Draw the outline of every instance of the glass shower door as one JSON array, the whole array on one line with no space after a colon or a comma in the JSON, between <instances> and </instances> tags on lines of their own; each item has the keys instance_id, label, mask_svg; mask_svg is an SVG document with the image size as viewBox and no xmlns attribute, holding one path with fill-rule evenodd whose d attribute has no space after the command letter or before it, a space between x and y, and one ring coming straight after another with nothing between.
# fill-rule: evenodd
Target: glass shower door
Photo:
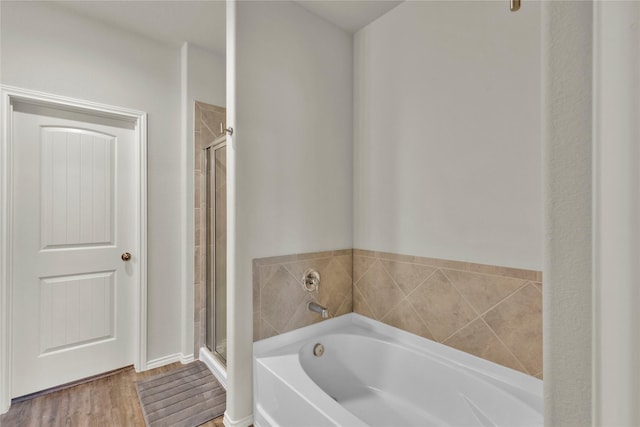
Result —
<instances>
[{"instance_id":1,"label":"glass shower door","mask_svg":"<svg viewBox=\"0 0 640 427\"><path fill-rule=\"evenodd\" d=\"M206 151L206 253L206 346L213 352L225 360L227 356L226 335L226 241L226 200L226 140L212 144Z\"/></svg>"}]
</instances>

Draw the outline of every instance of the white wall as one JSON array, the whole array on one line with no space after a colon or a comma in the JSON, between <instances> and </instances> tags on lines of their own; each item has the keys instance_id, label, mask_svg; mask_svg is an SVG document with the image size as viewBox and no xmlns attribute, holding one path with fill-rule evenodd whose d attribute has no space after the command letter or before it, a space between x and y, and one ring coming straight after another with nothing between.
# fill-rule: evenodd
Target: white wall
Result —
<instances>
[{"instance_id":1,"label":"white wall","mask_svg":"<svg viewBox=\"0 0 640 427\"><path fill-rule=\"evenodd\" d=\"M186 355L192 353L194 337L194 254L192 249L194 245L194 162L194 111L195 101L201 101L213 105L226 106L226 82L225 57L219 53L213 52L192 43L184 43L181 49L181 108L183 135L183 166L185 171L184 180L183 204L185 248L190 248L183 251L183 299L182 303L183 311L183 331L182 353Z\"/></svg>"},{"instance_id":2,"label":"white wall","mask_svg":"<svg viewBox=\"0 0 640 427\"><path fill-rule=\"evenodd\" d=\"M587 426L592 425L592 250L593 246L592 219L592 76L593 2L543 2L542 54L543 134L545 253L544 267L543 332L545 404L545 424L551 426ZM610 292L616 293L620 282L607 287ZM616 358L616 364L624 361Z\"/></svg>"},{"instance_id":3,"label":"white wall","mask_svg":"<svg viewBox=\"0 0 640 427\"><path fill-rule=\"evenodd\" d=\"M236 421L251 415L252 295L252 259L267 256L352 247L352 36L291 2L242 2L236 3L237 15L235 32L237 36L236 57L231 65L235 67L235 111L229 110L229 119L235 130L228 158L235 159L235 175L227 182L236 182L236 202L232 228L236 233L235 251L234 288L229 290L229 300L235 303L228 328L229 339L227 420ZM234 166L232 161L227 172L231 174Z\"/></svg>"},{"instance_id":4,"label":"white wall","mask_svg":"<svg viewBox=\"0 0 640 427\"><path fill-rule=\"evenodd\" d=\"M225 71L225 56L198 46L194 44L188 44L188 93L191 104L196 100L215 105L224 107L226 103Z\"/></svg>"},{"instance_id":5,"label":"white wall","mask_svg":"<svg viewBox=\"0 0 640 427\"><path fill-rule=\"evenodd\" d=\"M181 325L180 294L182 281L180 265L182 250L180 218L181 183L180 146L180 57L178 49L168 47L80 16L52 4L25 2L2 2L1 41L1 83L25 88L146 111L148 115L148 360L180 352Z\"/></svg>"},{"instance_id":6,"label":"white wall","mask_svg":"<svg viewBox=\"0 0 640 427\"><path fill-rule=\"evenodd\" d=\"M431 1L403 3L357 33L355 39L354 247L358 248L538 270L542 269L542 208L540 120L540 3L528 1L517 14L509 11L508 2L478 1L466 2Z\"/></svg>"},{"instance_id":7,"label":"white wall","mask_svg":"<svg viewBox=\"0 0 640 427\"><path fill-rule=\"evenodd\" d=\"M258 2L241 2L238 12L237 83L238 87L237 138L239 146L238 159L241 176L239 183L239 204L247 204L240 213L244 230L242 239L247 241L247 260L265 256L345 248L352 246L351 210L352 116L352 55L351 36L295 4L284 2Z\"/></svg>"}]
</instances>

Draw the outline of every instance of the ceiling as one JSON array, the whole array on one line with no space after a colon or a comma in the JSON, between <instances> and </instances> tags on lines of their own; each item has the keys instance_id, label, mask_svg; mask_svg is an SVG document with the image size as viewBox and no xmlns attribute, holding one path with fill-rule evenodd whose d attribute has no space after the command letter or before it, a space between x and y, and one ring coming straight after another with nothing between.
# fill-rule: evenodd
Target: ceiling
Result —
<instances>
[{"instance_id":1,"label":"ceiling","mask_svg":"<svg viewBox=\"0 0 640 427\"><path fill-rule=\"evenodd\" d=\"M58 1L57 3L78 13L126 30L166 43L179 46L185 41L189 42L219 53L224 53L226 45L226 32L225 28L226 10L225 1L200 1L186 0L154 1L110 1L83 1L73 0L71 1Z\"/></svg>"},{"instance_id":2,"label":"ceiling","mask_svg":"<svg viewBox=\"0 0 640 427\"><path fill-rule=\"evenodd\" d=\"M352 33L357 31L386 13L393 8L400 4L404 0L343 0L339 1L333 0L300 0L296 2L306 9L345 30Z\"/></svg>"},{"instance_id":3,"label":"ceiling","mask_svg":"<svg viewBox=\"0 0 640 427\"><path fill-rule=\"evenodd\" d=\"M225 52L226 43L225 26L226 9L224 0L215 0L123 1L119 0L93 1L63 0L56 3L75 12L123 29L166 43L178 46L187 41L221 54ZM297 4L348 32L355 32L384 14L402 2L402 0L298 0Z\"/></svg>"}]
</instances>

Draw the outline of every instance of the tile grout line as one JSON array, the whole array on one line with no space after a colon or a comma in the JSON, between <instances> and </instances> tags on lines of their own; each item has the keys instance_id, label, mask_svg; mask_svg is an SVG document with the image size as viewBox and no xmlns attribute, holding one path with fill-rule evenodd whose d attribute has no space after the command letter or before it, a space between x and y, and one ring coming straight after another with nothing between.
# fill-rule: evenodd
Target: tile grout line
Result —
<instances>
[{"instance_id":1,"label":"tile grout line","mask_svg":"<svg viewBox=\"0 0 640 427\"><path fill-rule=\"evenodd\" d=\"M423 325L427 330L435 342L435 337L433 333L426 323L419 314L409 300L408 302L411 309Z\"/></svg>"},{"instance_id":2,"label":"tile grout line","mask_svg":"<svg viewBox=\"0 0 640 427\"><path fill-rule=\"evenodd\" d=\"M431 330L428 326L428 324L420 314L415 308L409 299L410 296L412 295L421 287L433 276L441 269L435 267L435 270L429 275L412 291L406 296L408 302L414 312L418 318L420 320L430 333L432 337L434 342L439 342Z\"/></svg>"},{"instance_id":3,"label":"tile grout line","mask_svg":"<svg viewBox=\"0 0 640 427\"><path fill-rule=\"evenodd\" d=\"M493 305L483 312L479 314L472 320L460 328L445 339L446 340L450 339L454 335L464 328L480 318L483 318L486 314L494 309L499 305L506 301L506 300L525 287L530 282L525 281L521 286L517 288L511 293L507 295L497 303ZM477 310L470 304L469 304L476 314ZM450 281L452 285L457 290L454 284ZM468 303L466 299L461 295L465 300Z\"/></svg>"},{"instance_id":4,"label":"tile grout line","mask_svg":"<svg viewBox=\"0 0 640 427\"><path fill-rule=\"evenodd\" d=\"M435 268L433 272L430 274L421 282L408 294L407 293L407 298L408 298L412 295L421 287L433 276L440 270L439 268Z\"/></svg>"},{"instance_id":5,"label":"tile grout line","mask_svg":"<svg viewBox=\"0 0 640 427\"><path fill-rule=\"evenodd\" d=\"M459 271L486 276L509 278L539 283L540 281L536 279L525 278L507 274L498 274L482 272L466 268L459 268L439 265L439 263L428 263L416 262L415 258L423 258L409 255L401 255L404 256L413 258L414 260L400 260L392 258L386 258L382 256L366 254L355 254L355 251L359 251L374 252L356 248L351 248L353 258L356 256L381 260L413 264L422 266L426 266L438 269L446 269ZM291 262L287 260L281 261L265 262L264 259L286 257L296 257L299 255L284 255L282 256L278 256L259 258L254 259L259 261L259 265L267 265ZM519 270L523 271L539 273L538 271L534 270L515 269L515 268L500 266L495 266L488 264L477 264L480 265L485 265L491 267L495 267ZM476 264L476 263L443 259L440 261L451 261L464 264ZM309 259L313 259L330 257L333 255L323 255L323 256L308 258ZM323 251L334 253L338 251L347 251L350 249L342 249L334 251ZM299 259L295 258L291 261L302 261L307 259Z\"/></svg>"},{"instance_id":6,"label":"tile grout line","mask_svg":"<svg viewBox=\"0 0 640 427\"><path fill-rule=\"evenodd\" d=\"M441 344L449 346L446 341L448 341L460 332L471 325L473 323L479 320L488 328L490 332L507 351L514 359L521 368L520 371L527 374L531 375L528 371L523 365L521 361L515 356L511 350L500 338L495 332L486 322L482 316L478 316L469 322L440 342ZM482 358L486 360L490 360L483 357ZM497 363L496 361L492 363Z\"/></svg>"},{"instance_id":7,"label":"tile grout line","mask_svg":"<svg viewBox=\"0 0 640 427\"><path fill-rule=\"evenodd\" d=\"M278 265L278 266L268 280L266 280L267 283L272 279L280 268L283 268L285 272L287 272L294 281L295 283L299 283L298 282L293 275L287 268L283 263L279 264L273 264L268 266ZM278 332L278 334L282 333L276 328L268 322L261 316L261 321L263 321L268 325ZM265 284L266 286L266 283L259 283L260 291L260 303L262 303L262 289ZM260 311L262 311L262 306L260 306ZM259 279L260 281L260 276Z\"/></svg>"},{"instance_id":8,"label":"tile grout line","mask_svg":"<svg viewBox=\"0 0 640 427\"><path fill-rule=\"evenodd\" d=\"M336 314L341 311L341 309L345 304L348 301L344 297L341 303L338 307L335 313L331 314L333 313L329 312L330 317L333 318L337 317ZM352 310L353 312L353 309Z\"/></svg>"},{"instance_id":9,"label":"tile grout line","mask_svg":"<svg viewBox=\"0 0 640 427\"><path fill-rule=\"evenodd\" d=\"M532 375L524 366L522 362L515 355L511 349L498 335L494 330L486 321L484 318L490 311L494 310L498 306L503 303L508 299L512 297L517 293L526 288L532 282L528 281L521 286L513 292L496 304L481 314L479 317L485 324L502 345L505 347L523 369L523 372Z\"/></svg>"},{"instance_id":10,"label":"tile grout line","mask_svg":"<svg viewBox=\"0 0 640 427\"><path fill-rule=\"evenodd\" d=\"M454 281L449 278L445 271L442 271L442 273L450 284L461 297L465 302L465 303L471 307L474 313L479 317L480 315L474 305L470 303L466 297L462 294L454 283Z\"/></svg>"},{"instance_id":11,"label":"tile grout line","mask_svg":"<svg viewBox=\"0 0 640 427\"><path fill-rule=\"evenodd\" d=\"M298 328L289 329L290 326L295 326L291 324L296 322L293 321L296 320L295 316L299 309L299 305L294 311L290 318L287 321L283 327L283 332L278 331L280 332L278 333L284 333L289 332ZM307 326L309 325L305 325L303 326ZM305 300L306 302L306 298L305 297Z\"/></svg>"},{"instance_id":12,"label":"tile grout line","mask_svg":"<svg viewBox=\"0 0 640 427\"><path fill-rule=\"evenodd\" d=\"M485 316L488 313L496 308L507 300L509 299L517 293L524 289L528 285L532 282L528 281L525 281L522 285L506 296L498 302L480 314L481 317Z\"/></svg>"},{"instance_id":13,"label":"tile grout line","mask_svg":"<svg viewBox=\"0 0 640 427\"><path fill-rule=\"evenodd\" d=\"M373 315L375 320L379 320L377 319L375 319L375 314L370 305L363 294L362 295L362 291L358 288L357 290L361 297L363 303L367 308L369 312ZM355 292L356 288L355 287L357 285L354 285L354 305L355 307Z\"/></svg>"},{"instance_id":14,"label":"tile grout line","mask_svg":"<svg viewBox=\"0 0 640 427\"><path fill-rule=\"evenodd\" d=\"M215 132L207 125L206 121L201 118L200 123L205 126L213 135L214 136L214 140L218 138L219 135Z\"/></svg>"},{"instance_id":15,"label":"tile grout line","mask_svg":"<svg viewBox=\"0 0 640 427\"><path fill-rule=\"evenodd\" d=\"M395 309L400 306L401 303L406 300L406 296L403 296L403 297L398 303L394 305L382 316L378 319L381 321L385 318ZM383 323L385 323L384 321Z\"/></svg>"},{"instance_id":16,"label":"tile grout line","mask_svg":"<svg viewBox=\"0 0 640 427\"><path fill-rule=\"evenodd\" d=\"M412 293L416 289L423 284L427 279L433 275L435 271L428 275L424 280L420 281L412 291L407 294L405 294L405 293L396 281L393 276L389 270L384 264L381 260L381 264L383 268L389 276L393 282L400 291L401 293L405 298ZM418 265L413 263L408 263L400 262L405 264L409 264L413 266ZM399 262L397 261L386 260L384 261L395 262Z\"/></svg>"},{"instance_id":17,"label":"tile grout line","mask_svg":"<svg viewBox=\"0 0 640 427\"><path fill-rule=\"evenodd\" d=\"M332 255L330 263L334 261L338 264L342 271L349 275L350 279L351 277L351 281L353 284L353 254L349 255L350 254L345 254L341 255ZM349 271L349 269L344 267L344 265L338 261L337 260L338 257L342 257L343 256L351 256L351 271Z\"/></svg>"},{"instance_id":18,"label":"tile grout line","mask_svg":"<svg viewBox=\"0 0 640 427\"><path fill-rule=\"evenodd\" d=\"M401 295L403 295L403 299L407 297L407 296L402 289L397 283L393 276L381 260L380 259L380 263L382 267L382 268L391 280L394 285L395 285L396 289L400 291ZM395 261L390 261L393 262Z\"/></svg>"},{"instance_id":19,"label":"tile grout line","mask_svg":"<svg viewBox=\"0 0 640 427\"><path fill-rule=\"evenodd\" d=\"M491 332L495 337L504 347L514 359L522 369L522 372L524 372L530 375L532 375L524 366L522 362L519 359L513 352L510 347L505 344L504 342L493 329L485 320L482 316L481 318L482 322L488 327Z\"/></svg>"},{"instance_id":20,"label":"tile grout line","mask_svg":"<svg viewBox=\"0 0 640 427\"><path fill-rule=\"evenodd\" d=\"M440 267L440 268L448 270L458 271L470 274L474 274L484 276L504 278L508 279L519 280L528 282L532 282L535 280L527 279L510 275L498 274L493 274L474 271L472 270L455 268L445 267Z\"/></svg>"},{"instance_id":21,"label":"tile grout line","mask_svg":"<svg viewBox=\"0 0 640 427\"><path fill-rule=\"evenodd\" d=\"M381 319L385 317L391 312L393 308L397 307L400 303L406 296L402 290L396 283L392 276L388 271L382 262L382 260L378 258L376 261L379 262L382 269L384 273L388 276L391 281L392 285L394 285L403 297L392 309L386 310L384 314L378 317ZM375 261L370 267L371 268L375 265ZM369 306L371 307L370 303Z\"/></svg>"},{"instance_id":22,"label":"tile grout line","mask_svg":"<svg viewBox=\"0 0 640 427\"><path fill-rule=\"evenodd\" d=\"M448 262L452 262L465 265L475 265L493 267L526 272L535 273L537 278L539 271L502 266L496 266L488 264L482 264L466 261L449 260L443 259L408 255L404 254L398 254L360 249L353 248L356 250L365 251L375 254L373 255L359 255L366 257L398 262L408 263L427 266L440 269L447 269L461 271L473 274L477 274L481 275L517 279L527 281L538 282L538 280L520 277L508 274L490 273L477 271L472 268L444 266L440 264L445 264ZM423 258L435 260L437 262L417 262L415 258ZM397 256L402 257L410 258L413 260L398 260ZM391 256L392 257L385 257L384 254Z\"/></svg>"},{"instance_id":23,"label":"tile grout line","mask_svg":"<svg viewBox=\"0 0 640 427\"><path fill-rule=\"evenodd\" d=\"M376 262L377 258L372 258L374 261L360 276L356 282L355 277L356 276L352 276L352 282L354 286L358 284L362 278L366 275L375 263L375 260ZM355 266L353 268L355 271ZM372 257L368 257L366 258L370 258ZM355 262L352 263L355 264Z\"/></svg>"},{"instance_id":24,"label":"tile grout line","mask_svg":"<svg viewBox=\"0 0 640 427\"><path fill-rule=\"evenodd\" d=\"M335 257L334 253L345 250L347 251L350 249L341 249L333 251L311 252L301 254L289 255L279 255L260 258L255 258L251 261L256 261L258 266L264 266L296 262L300 262ZM308 254L321 254L319 255L300 259L299 256L303 256ZM264 261L271 259L276 259L273 261Z\"/></svg>"},{"instance_id":25,"label":"tile grout line","mask_svg":"<svg viewBox=\"0 0 640 427\"><path fill-rule=\"evenodd\" d=\"M543 291L540 282L530 281L529 283L542 295L543 295ZM539 284L540 284L540 286L536 286Z\"/></svg>"},{"instance_id":26,"label":"tile grout line","mask_svg":"<svg viewBox=\"0 0 640 427\"><path fill-rule=\"evenodd\" d=\"M270 264L272 265L260 266L258 268L258 272L259 276L258 277L260 291L262 294L262 291L265 285L274 277L278 270L280 265L278 264ZM275 267L273 266L278 266L273 270L269 276L265 278L264 283L263 283L261 275L261 271L260 271L262 267ZM281 266L284 268L283 264ZM288 271L286 268L284 270Z\"/></svg>"},{"instance_id":27,"label":"tile grout line","mask_svg":"<svg viewBox=\"0 0 640 427\"><path fill-rule=\"evenodd\" d=\"M464 329L482 317L478 315L478 316L473 318L472 320L465 324L454 332L452 333L444 339L437 342L443 343L447 341Z\"/></svg>"},{"instance_id":28,"label":"tile grout line","mask_svg":"<svg viewBox=\"0 0 640 427\"><path fill-rule=\"evenodd\" d=\"M481 316L477 311L473 305L469 303L466 297L460 292L451 279L447 276L445 272L440 269L443 275L447 281L458 294L467 305L471 308L473 312L476 316L471 320L458 329L443 340L439 342L443 343L461 330L475 321Z\"/></svg>"},{"instance_id":29,"label":"tile grout line","mask_svg":"<svg viewBox=\"0 0 640 427\"><path fill-rule=\"evenodd\" d=\"M280 335L281 333L279 330L272 325L265 319L261 315L260 319L262 323L263 322L267 325L272 329L278 333L275 335ZM259 339L264 339L261 335L261 338ZM262 335L262 333L259 334ZM260 332L262 332L261 330Z\"/></svg>"}]
</instances>

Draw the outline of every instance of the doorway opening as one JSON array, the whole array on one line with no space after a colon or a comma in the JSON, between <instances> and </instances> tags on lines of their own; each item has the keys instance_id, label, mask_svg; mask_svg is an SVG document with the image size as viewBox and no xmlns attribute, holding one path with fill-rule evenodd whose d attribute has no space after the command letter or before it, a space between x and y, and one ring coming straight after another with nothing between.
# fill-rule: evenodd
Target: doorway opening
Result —
<instances>
[{"instance_id":1,"label":"doorway opening","mask_svg":"<svg viewBox=\"0 0 640 427\"><path fill-rule=\"evenodd\" d=\"M194 299L195 322L194 329L194 352L216 373L219 380L224 380L226 368L226 226L226 136L224 131L226 120L226 108L199 101L195 101L194 110L194 220Z\"/></svg>"},{"instance_id":2,"label":"doorway opening","mask_svg":"<svg viewBox=\"0 0 640 427\"><path fill-rule=\"evenodd\" d=\"M7 232L0 235L0 412L7 412L13 398L83 379L133 363L137 372L146 368L146 113L132 110L2 85L2 120L5 125L0 152L0 167L3 183L0 187L0 227Z\"/></svg>"}]
</instances>

